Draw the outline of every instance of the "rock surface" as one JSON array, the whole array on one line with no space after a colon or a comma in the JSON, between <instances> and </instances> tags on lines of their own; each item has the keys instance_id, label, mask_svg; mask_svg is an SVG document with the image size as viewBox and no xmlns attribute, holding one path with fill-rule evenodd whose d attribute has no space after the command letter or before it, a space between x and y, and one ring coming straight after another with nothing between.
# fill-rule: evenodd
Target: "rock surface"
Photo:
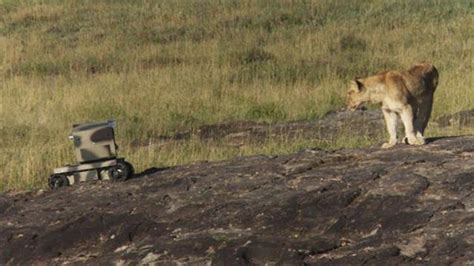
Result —
<instances>
[{"instance_id":1,"label":"rock surface","mask_svg":"<svg viewBox=\"0 0 474 266\"><path fill-rule=\"evenodd\" d=\"M474 263L474 137L462 137L432 139L428 145L418 147L402 145L386 150L375 148L328 151L308 149L295 154L270 157L266 156L254 156L219 162L201 163L169 169L151 169L139 177L121 183L93 182L40 193L0 195L0 265L81 263L99 265L110 264L125 265L175 263L210 263L218 265L279 263L293 265L334 265L355 264L388 265L411 264L461 265Z\"/></svg>"}]
</instances>

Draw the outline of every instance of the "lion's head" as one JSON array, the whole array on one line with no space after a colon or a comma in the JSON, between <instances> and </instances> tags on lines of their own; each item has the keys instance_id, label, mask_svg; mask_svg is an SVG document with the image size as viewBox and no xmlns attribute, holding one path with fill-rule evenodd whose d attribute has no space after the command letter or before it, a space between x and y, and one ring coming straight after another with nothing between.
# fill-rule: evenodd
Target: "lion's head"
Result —
<instances>
[{"instance_id":1,"label":"lion's head","mask_svg":"<svg viewBox=\"0 0 474 266\"><path fill-rule=\"evenodd\" d=\"M367 94L363 84L360 80L356 79L352 79L354 80L351 80L350 87L347 93L347 97L346 104L348 110L354 111L361 108L360 107L367 101Z\"/></svg>"}]
</instances>

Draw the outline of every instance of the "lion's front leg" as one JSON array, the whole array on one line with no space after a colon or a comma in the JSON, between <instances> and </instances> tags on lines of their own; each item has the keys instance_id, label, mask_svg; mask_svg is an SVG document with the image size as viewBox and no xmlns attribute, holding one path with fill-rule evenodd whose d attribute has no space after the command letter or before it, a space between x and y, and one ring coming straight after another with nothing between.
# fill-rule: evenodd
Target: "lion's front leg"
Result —
<instances>
[{"instance_id":1,"label":"lion's front leg","mask_svg":"<svg viewBox=\"0 0 474 266\"><path fill-rule=\"evenodd\" d=\"M413 145L421 145L425 144L425 140L424 140L423 136L417 136L415 132L414 123L414 115L412 107L408 105L402 111L400 115L405 129L405 137L408 142L408 144Z\"/></svg>"},{"instance_id":2,"label":"lion's front leg","mask_svg":"<svg viewBox=\"0 0 474 266\"><path fill-rule=\"evenodd\" d=\"M389 140L388 142L383 144L381 148L389 148L395 146L397 142L397 132L396 128L398 119L398 117L396 113L388 109L382 109L384 117L386 124L387 130L389 134Z\"/></svg>"}]
</instances>

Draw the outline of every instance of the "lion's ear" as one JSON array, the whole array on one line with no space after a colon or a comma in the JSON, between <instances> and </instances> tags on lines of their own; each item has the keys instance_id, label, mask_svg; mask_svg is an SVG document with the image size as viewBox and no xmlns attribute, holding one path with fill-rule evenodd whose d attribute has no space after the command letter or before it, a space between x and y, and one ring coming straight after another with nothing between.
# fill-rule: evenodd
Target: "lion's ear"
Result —
<instances>
[{"instance_id":1,"label":"lion's ear","mask_svg":"<svg viewBox=\"0 0 474 266\"><path fill-rule=\"evenodd\" d=\"M354 85L355 89L356 87L359 92L361 92L362 91L364 87L362 82L356 78L352 79L354 80L351 80L351 84Z\"/></svg>"}]
</instances>

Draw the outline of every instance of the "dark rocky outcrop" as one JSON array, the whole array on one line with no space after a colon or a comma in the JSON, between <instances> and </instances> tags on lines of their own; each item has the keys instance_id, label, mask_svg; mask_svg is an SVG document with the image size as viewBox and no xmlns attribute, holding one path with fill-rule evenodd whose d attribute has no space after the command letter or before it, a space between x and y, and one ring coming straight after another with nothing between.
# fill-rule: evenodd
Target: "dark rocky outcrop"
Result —
<instances>
[{"instance_id":1,"label":"dark rocky outcrop","mask_svg":"<svg viewBox=\"0 0 474 266\"><path fill-rule=\"evenodd\" d=\"M264 142L270 138L283 138L287 140L298 138L310 138L330 141L336 139L339 135L349 135L347 134L368 136L372 138L384 139L386 134L385 124L382 113L380 109L350 112L349 111L331 112L327 114L322 118L309 121L305 120L286 123L267 124L248 121L238 121L209 125L205 125L192 130L177 133L170 136L161 136L149 139L144 144L137 141L131 144L134 146L145 146L151 143L156 143L187 140L193 138L206 141L213 140L217 140L232 146L238 146L244 143L259 143ZM438 129L447 127L456 128L474 128L474 110L468 110L442 116L431 120L429 124L429 129L434 128ZM404 132L400 121L399 126L400 133Z\"/></svg>"},{"instance_id":2,"label":"dark rocky outcrop","mask_svg":"<svg viewBox=\"0 0 474 266\"><path fill-rule=\"evenodd\" d=\"M244 143L261 143L266 141L271 138L283 138L287 140L298 138L310 138L324 140L333 140L340 136L348 133L356 135L362 135L372 137L381 137L385 132L385 126L381 110L368 110L370 111L338 112L331 112L327 114L322 118L309 121L305 120L286 123L278 123L274 124L260 123L249 121L237 121L208 125L204 125L192 130L177 133L170 136L161 136L149 139L143 143L136 141L132 143L132 146L146 146L152 143L157 143L187 140L193 138L205 141L209 141L216 140L231 146L238 146Z\"/></svg>"},{"instance_id":3,"label":"dark rocky outcrop","mask_svg":"<svg viewBox=\"0 0 474 266\"><path fill-rule=\"evenodd\" d=\"M458 112L453 114L445 115L438 118L434 121L440 126L443 127L447 126L466 127L474 127L474 109L470 109L472 110L467 110Z\"/></svg>"},{"instance_id":4,"label":"dark rocky outcrop","mask_svg":"<svg viewBox=\"0 0 474 266\"><path fill-rule=\"evenodd\" d=\"M197 164L147 172L139 178L120 183L92 182L43 193L7 194L0 196L0 264L59 264L68 262L100 265L107 264L128 265L178 262L223 265L278 263L293 265L339 265L354 264L385 265L416 264L439 265L474 264L474 136L432 139L428 145L418 147L402 145L386 150L375 148L328 151L308 149L295 154L278 156L253 156L226 161Z\"/></svg>"}]
</instances>

